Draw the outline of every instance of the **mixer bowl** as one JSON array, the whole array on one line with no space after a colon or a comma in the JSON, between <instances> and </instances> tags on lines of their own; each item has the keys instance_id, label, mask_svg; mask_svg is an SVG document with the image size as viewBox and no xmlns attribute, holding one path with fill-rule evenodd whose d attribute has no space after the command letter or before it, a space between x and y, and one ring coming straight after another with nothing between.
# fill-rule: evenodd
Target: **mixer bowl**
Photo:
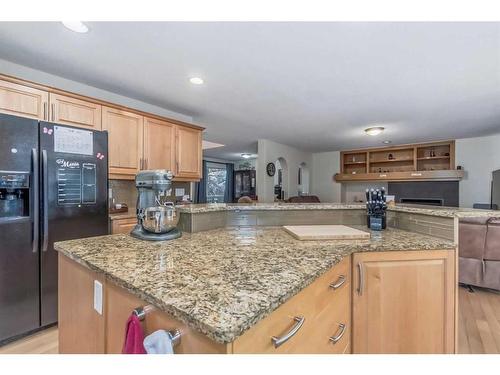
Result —
<instances>
[{"instance_id":1,"label":"mixer bowl","mask_svg":"<svg viewBox=\"0 0 500 375\"><path fill-rule=\"evenodd\" d=\"M144 209L143 213L142 222L142 226L146 231L154 233L166 233L177 227L179 216L173 204L171 203L164 206L159 206L149 207Z\"/></svg>"}]
</instances>

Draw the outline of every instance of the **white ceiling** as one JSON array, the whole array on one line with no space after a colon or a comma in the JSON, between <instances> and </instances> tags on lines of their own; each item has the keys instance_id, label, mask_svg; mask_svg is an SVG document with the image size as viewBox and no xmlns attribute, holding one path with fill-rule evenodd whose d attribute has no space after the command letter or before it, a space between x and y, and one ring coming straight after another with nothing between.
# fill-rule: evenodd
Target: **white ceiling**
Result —
<instances>
[{"instance_id":1,"label":"white ceiling","mask_svg":"<svg viewBox=\"0 0 500 375\"><path fill-rule=\"evenodd\" d=\"M0 27L0 58L81 82L193 116L195 122L206 127L205 139L228 146L207 151L208 156L235 159L243 152L256 153L256 139L265 138L314 152L381 145L382 140L389 139L397 143L486 135L500 131L500 23L122 23L87 23L92 30L87 34L78 34L68 31L59 23L15 23L1 22ZM374 124L385 126L387 130L382 136L370 137L363 134L363 129ZM203 86L191 85L187 79L194 74L206 80Z\"/></svg>"}]
</instances>

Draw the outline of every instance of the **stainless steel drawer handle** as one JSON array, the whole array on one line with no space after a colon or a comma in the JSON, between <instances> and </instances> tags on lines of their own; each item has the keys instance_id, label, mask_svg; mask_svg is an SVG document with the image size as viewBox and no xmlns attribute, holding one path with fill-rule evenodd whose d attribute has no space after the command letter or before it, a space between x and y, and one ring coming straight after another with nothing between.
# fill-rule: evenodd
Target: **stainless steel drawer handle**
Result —
<instances>
[{"instance_id":1,"label":"stainless steel drawer handle","mask_svg":"<svg viewBox=\"0 0 500 375\"><path fill-rule=\"evenodd\" d=\"M341 339L345 333L346 329L346 324L340 323L339 324L339 333L329 338L330 341L334 344L341 340Z\"/></svg>"},{"instance_id":2,"label":"stainless steel drawer handle","mask_svg":"<svg viewBox=\"0 0 500 375\"><path fill-rule=\"evenodd\" d=\"M411 176L422 176L422 173L411 173Z\"/></svg>"},{"instance_id":3,"label":"stainless steel drawer handle","mask_svg":"<svg viewBox=\"0 0 500 375\"><path fill-rule=\"evenodd\" d=\"M346 281L346 277L344 275L340 275L335 283L332 283L328 286L331 288L335 290L341 287Z\"/></svg>"},{"instance_id":4,"label":"stainless steel drawer handle","mask_svg":"<svg viewBox=\"0 0 500 375\"><path fill-rule=\"evenodd\" d=\"M289 332L288 332L284 335L280 337L278 337L272 336L271 340L275 348L277 348L283 344L295 335L300 329L305 321L305 319L306 318L297 316L298 317L294 317L294 321L296 322Z\"/></svg>"}]
</instances>

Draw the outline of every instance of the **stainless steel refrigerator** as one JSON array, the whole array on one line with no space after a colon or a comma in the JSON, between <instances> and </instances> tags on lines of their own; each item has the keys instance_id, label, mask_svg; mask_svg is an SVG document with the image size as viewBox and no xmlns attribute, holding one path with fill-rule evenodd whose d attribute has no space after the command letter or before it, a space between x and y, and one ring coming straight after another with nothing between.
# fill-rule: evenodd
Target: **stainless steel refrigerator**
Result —
<instances>
[{"instance_id":1,"label":"stainless steel refrigerator","mask_svg":"<svg viewBox=\"0 0 500 375\"><path fill-rule=\"evenodd\" d=\"M492 184L491 199L491 203L492 207L496 207L494 205L499 208L500 208L500 170L497 170L492 172Z\"/></svg>"},{"instance_id":2,"label":"stainless steel refrigerator","mask_svg":"<svg viewBox=\"0 0 500 375\"><path fill-rule=\"evenodd\" d=\"M66 240L108 234L108 216L107 191L108 187L107 132L88 130L7 115L0 114L0 344L40 328L57 322L57 302L58 272L57 253L52 246L54 242Z\"/></svg>"}]
</instances>

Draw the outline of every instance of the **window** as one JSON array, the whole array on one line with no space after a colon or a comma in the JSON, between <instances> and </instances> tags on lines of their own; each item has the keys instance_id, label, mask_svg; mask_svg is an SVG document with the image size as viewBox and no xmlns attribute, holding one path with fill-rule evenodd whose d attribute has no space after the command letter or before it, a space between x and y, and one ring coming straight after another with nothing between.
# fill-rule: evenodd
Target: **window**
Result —
<instances>
[{"instance_id":1,"label":"window","mask_svg":"<svg viewBox=\"0 0 500 375\"><path fill-rule=\"evenodd\" d=\"M207 203L220 203L224 202L225 190L226 190L227 174L226 165L217 163L207 163L207 171L208 169L207 178Z\"/></svg>"}]
</instances>

